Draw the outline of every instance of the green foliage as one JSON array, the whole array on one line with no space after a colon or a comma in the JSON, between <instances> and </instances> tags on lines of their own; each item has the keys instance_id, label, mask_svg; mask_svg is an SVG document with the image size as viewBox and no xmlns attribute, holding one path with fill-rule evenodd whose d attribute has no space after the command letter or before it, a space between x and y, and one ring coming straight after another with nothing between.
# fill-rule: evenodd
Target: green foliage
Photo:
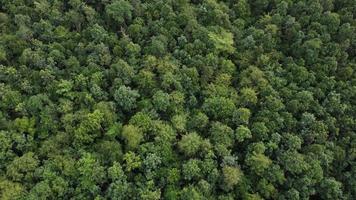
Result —
<instances>
[{"instance_id":1,"label":"green foliage","mask_svg":"<svg viewBox=\"0 0 356 200\"><path fill-rule=\"evenodd\" d=\"M200 130L207 126L207 125L209 121L208 115L207 117L206 114L205 114L201 112L198 113L193 115L189 121L188 122L192 128L196 128L196 129Z\"/></svg>"},{"instance_id":2,"label":"green foliage","mask_svg":"<svg viewBox=\"0 0 356 200\"><path fill-rule=\"evenodd\" d=\"M236 110L233 114L233 118L232 118L235 123L238 124L248 124L250 116L251 116L251 113L249 109L245 108L240 108Z\"/></svg>"},{"instance_id":3,"label":"green foliage","mask_svg":"<svg viewBox=\"0 0 356 200\"><path fill-rule=\"evenodd\" d=\"M205 100L205 101L202 108L208 115L209 116L214 119L222 119L225 117L231 117L236 108L234 102L230 99L223 97L213 97Z\"/></svg>"},{"instance_id":4,"label":"green foliage","mask_svg":"<svg viewBox=\"0 0 356 200\"><path fill-rule=\"evenodd\" d=\"M152 100L152 101L154 108L158 111L167 111L168 108L170 104L170 101L169 94L165 93L162 91L158 91L153 95Z\"/></svg>"},{"instance_id":5,"label":"green foliage","mask_svg":"<svg viewBox=\"0 0 356 200\"><path fill-rule=\"evenodd\" d=\"M124 0L2 0L0 4L0 200L69 199L121 199L125 200L138 199L206 200L261 199L295 200L304 199L356 199L356 133L356 75L356 29L354 0L273 0L180 0L176 1L156 0L152 1Z\"/></svg>"},{"instance_id":6,"label":"green foliage","mask_svg":"<svg viewBox=\"0 0 356 200\"><path fill-rule=\"evenodd\" d=\"M35 171L37 168L39 164L39 162L37 158L34 154L33 152L29 152L19 157L15 158L7 167L6 170L6 176L11 180L16 182L27 181L32 181L35 177Z\"/></svg>"},{"instance_id":7,"label":"green foliage","mask_svg":"<svg viewBox=\"0 0 356 200\"><path fill-rule=\"evenodd\" d=\"M182 168L182 172L184 179L189 180L191 180L199 178L201 175L201 170L199 166L200 161L195 159L191 159L186 162L188 163L183 164Z\"/></svg>"},{"instance_id":8,"label":"green foliage","mask_svg":"<svg viewBox=\"0 0 356 200\"><path fill-rule=\"evenodd\" d=\"M272 164L272 160L265 155L264 156L265 149L265 145L264 147L263 143L254 143L256 144L251 144L252 148L252 152L249 152L249 153L246 158L246 163L250 168L251 171L259 175L260 175Z\"/></svg>"},{"instance_id":9,"label":"green foliage","mask_svg":"<svg viewBox=\"0 0 356 200\"><path fill-rule=\"evenodd\" d=\"M256 92L251 88L243 88L240 93L241 93L240 96L240 103L244 106L250 105L254 105L256 104L258 99L257 96Z\"/></svg>"},{"instance_id":10,"label":"green foliage","mask_svg":"<svg viewBox=\"0 0 356 200\"><path fill-rule=\"evenodd\" d=\"M105 172L105 168L101 166L99 162L92 155L88 153L85 153L82 158L78 161L78 165L77 167L79 175L80 188L78 189L86 191L97 193L99 189L99 185L104 179L106 175Z\"/></svg>"},{"instance_id":11,"label":"green foliage","mask_svg":"<svg viewBox=\"0 0 356 200\"><path fill-rule=\"evenodd\" d=\"M228 166L224 166L222 169L222 173L224 182L226 184L226 188L230 189L232 188L241 181L243 174L241 170L239 168L235 167Z\"/></svg>"},{"instance_id":12,"label":"green foliage","mask_svg":"<svg viewBox=\"0 0 356 200\"><path fill-rule=\"evenodd\" d=\"M113 164L114 165L109 168L108 169L108 178L109 178L114 181L124 181L126 180L126 176L121 166L118 162L114 162Z\"/></svg>"},{"instance_id":13,"label":"green foliage","mask_svg":"<svg viewBox=\"0 0 356 200\"><path fill-rule=\"evenodd\" d=\"M185 131L186 130L186 126L187 120L185 115L177 115L173 116L171 120L172 122L173 127L177 130L181 132Z\"/></svg>"},{"instance_id":14,"label":"green foliage","mask_svg":"<svg viewBox=\"0 0 356 200\"><path fill-rule=\"evenodd\" d=\"M246 161L247 163L251 168L251 170L252 170L258 174L260 174L266 169L267 169L272 162L269 158L262 154L257 154L253 155L249 156Z\"/></svg>"},{"instance_id":15,"label":"green foliage","mask_svg":"<svg viewBox=\"0 0 356 200\"><path fill-rule=\"evenodd\" d=\"M233 141L234 136L233 131L230 127L225 125L218 122L214 122L216 123L213 123L211 128L210 131L210 139L213 144L214 145L218 155L228 155L229 150L232 146L234 142Z\"/></svg>"},{"instance_id":16,"label":"green foliage","mask_svg":"<svg viewBox=\"0 0 356 200\"><path fill-rule=\"evenodd\" d=\"M252 135L250 130L246 127L242 125L243 126L239 126L236 130L235 132L237 141L242 142L246 139L252 138Z\"/></svg>"},{"instance_id":17,"label":"green foliage","mask_svg":"<svg viewBox=\"0 0 356 200\"><path fill-rule=\"evenodd\" d=\"M34 126L35 126L35 118L29 119L26 117L23 118L19 118L15 119L14 124L14 128L20 132L22 134L31 134L29 135L34 136L35 130Z\"/></svg>"},{"instance_id":18,"label":"green foliage","mask_svg":"<svg viewBox=\"0 0 356 200\"><path fill-rule=\"evenodd\" d=\"M119 24L120 25L124 23L126 19L127 20L131 20L132 16L132 12L133 8L129 1L123 0L115 0L110 4L106 6L106 14L115 20L115 22Z\"/></svg>"},{"instance_id":19,"label":"green foliage","mask_svg":"<svg viewBox=\"0 0 356 200\"><path fill-rule=\"evenodd\" d=\"M123 158L126 164L125 166L127 171L129 172L140 167L141 167L142 162L140 157L139 157L133 152L130 151L124 155Z\"/></svg>"},{"instance_id":20,"label":"green foliage","mask_svg":"<svg viewBox=\"0 0 356 200\"><path fill-rule=\"evenodd\" d=\"M341 183L332 178L326 178L321 182L320 186L322 189L320 196L321 195L323 199L342 199L343 197L343 193L341 189Z\"/></svg>"},{"instance_id":21,"label":"green foliage","mask_svg":"<svg viewBox=\"0 0 356 200\"><path fill-rule=\"evenodd\" d=\"M14 182L13 182L6 180L1 180L0 183L0 189L1 199L5 200L20 199L24 197L26 193L25 194L25 189L21 184Z\"/></svg>"},{"instance_id":22,"label":"green foliage","mask_svg":"<svg viewBox=\"0 0 356 200\"><path fill-rule=\"evenodd\" d=\"M223 29L220 29L216 32L218 33L212 32L211 31L208 35L210 39L213 43L216 49L217 50L219 51L231 53L234 52L234 49L233 45L234 41L233 38L233 34Z\"/></svg>"},{"instance_id":23,"label":"green foliage","mask_svg":"<svg viewBox=\"0 0 356 200\"><path fill-rule=\"evenodd\" d=\"M137 148L139 144L142 140L143 139L143 135L142 131L138 128L132 125L124 125L122 131L122 136L125 140L127 145L127 149L131 150Z\"/></svg>"},{"instance_id":24,"label":"green foliage","mask_svg":"<svg viewBox=\"0 0 356 200\"><path fill-rule=\"evenodd\" d=\"M120 107L122 109L126 111L130 111L136 107L137 106L136 104L137 98L141 97L140 96L137 90L133 90L129 87L123 86L121 86L115 91L114 95L114 99Z\"/></svg>"},{"instance_id":25,"label":"green foliage","mask_svg":"<svg viewBox=\"0 0 356 200\"><path fill-rule=\"evenodd\" d=\"M201 137L195 132L191 132L193 133L189 133L183 136L181 140L179 141L178 146L181 152L182 151L185 155L189 156L192 156L196 154L199 150L201 147L203 141Z\"/></svg>"},{"instance_id":26,"label":"green foliage","mask_svg":"<svg viewBox=\"0 0 356 200\"><path fill-rule=\"evenodd\" d=\"M104 118L104 117L103 113L98 110L96 110L92 113L88 113L75 131L75 135L74 136L75 140L79 143L88 143L93 142L96 137L98 137L102 128L101 123L103 122Z\"/></svg>"}]
</instances>

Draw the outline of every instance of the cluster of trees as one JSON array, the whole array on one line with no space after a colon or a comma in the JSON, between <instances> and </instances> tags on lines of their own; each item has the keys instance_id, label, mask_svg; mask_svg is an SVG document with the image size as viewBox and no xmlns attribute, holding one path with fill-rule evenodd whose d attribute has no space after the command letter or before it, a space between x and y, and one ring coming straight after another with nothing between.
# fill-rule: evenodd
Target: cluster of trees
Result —
<instances>
[{"instance_id":1,"label":"cluster of trees","mask_svg":"<svg viewBox=\"0 0 356 200\"><path fill-rule=\"evenodd\" d=\"M0 200L19 199L33 200L42 199L138 199L227 200L238 199L249 200L272 199L287 200L310 199L356 199L356 5L353 0L66 0L0 0Z\"/></svg>"}]
</instances>

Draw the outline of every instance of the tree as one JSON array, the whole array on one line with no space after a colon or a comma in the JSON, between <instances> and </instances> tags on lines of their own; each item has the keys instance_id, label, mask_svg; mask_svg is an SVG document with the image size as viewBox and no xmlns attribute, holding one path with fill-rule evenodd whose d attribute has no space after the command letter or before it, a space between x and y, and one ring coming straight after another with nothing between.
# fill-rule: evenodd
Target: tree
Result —
<instances>
[{"instance_id":1,"label":"tree","mask_svg":"<svg viewBox=\"0 0 356 200\"><path fill-rule=\"evenodd\" d=\"M264 138L268 136L266 135L270 132L269 131L264 122L256 122L252 124L251 132L254 133L252 134L258 138Z\"/></svg>"},{"instance_id":2,"label":"tree","mask_svg":"<svg viewBox=\"0 0 356 200\"><path fill-rule=\"evenodd\" d=\"M129 151L130 152L125 153L123 158L125 162L126 165L125 166L126 171L130 172L131 171L135 169L140 168L142 164L141 158L138 156L133 152Z\"/></svg>"},{"instance_id":3,"label":"tree","mask_svg":"<svg viewBox=\"0 0 356 200\"><path fill-rule=\"evenodd\" d=\"M135 71L133 67L128 64L128 63L123 60L120 59L119 61L114 64L113 64L109 67L114 71L116 72L117 76L122 82L124 84L130 84L134 78L135 76Z\"/></svg>"},{"instance_id":4,"label":"tree","mask_svg":"<svg viewBox=\"0 0 356 200\"><path fill-rule=\"evenodd\" d=\"M90 143L94 141L98 136L99 138L102 128L101 123L103 122L104 118L104 114L98 110L96 110L92 113L90 113L86 114L83 120L75 131L75 135L74 136L75 140L78 144L83 143Z\"/></svg>"},{"instance_id":5,"label":"tree","mask_svg":"<svg viewBox=\"0 0 356 200\"><path fill-rule=\"evenodd\" d=\"M126 146L128 150L132 150L138 147L139 143L143 140L143 135L142 131L138 128L132 125L125 125L122 130L122 134L121 134L124 139L125 139L127 146Z\"/></svg>"},{"instance_id":6,"label":"tree","mask_svg":"<svg viewBox=\"0 0 356 200\"><path fill-rule=\"evenodd\" d=\"M209 116L214 119L222 119L226 117L231 117L236 108L234 102L230 99L223 97L214 97L210 98L207 98L204 102L202 108L208 115Z\"/></svg>"},{"instance_id":7,"label":"tree","mask_svg":"<svg viewBox=\"0 0 356 200\"><path fill-rule=\"evenodd\" d=\"M199 178L201 175L201 170L199 166L199 160L195 159L190 159L190 160L183 164L182 169L182 174L185 180L191 180Z\"/></svg>"},{"instance_id":8,"label":"tree","mask_svg":"<svg viewBox=\"0 0 356 200\"><path fill-rule=\"evenodd\" d=\"M233 42L234 44L233 38L233 34L223 29L220 29L216 32L218 33L212 32L211 32L208 34L210 39L213 43L215 47L218 52L220 51L224 52L231 53L234 51Z\"/></svg>"},{"instance_id":9,"label":"tree","mask_svg":"<svg viewBox=\"0 0 356 200\"><path fill-rule=\"evenodd\" d=\"M232 140L233 136L233 130L228 126L219 122L214 122L211 127L210 132L210 137L213 143L225 145L228 147L232 145L233 144Z\"/></svg>"},{"instance_id":10,"label":"tree","mask_svg":"<svg viewBox=\"0 0 356 200\"><path fill-rule=\"evenodd\" d=\"M181 198L184 199L200 200L203 199L203 195L198 192L193 186L190 186L183 188L180 193Z\"/></svg>"},{"instance_id":11,"label":"tree","mask_svg":"<svg viewBox=\"0 0 356 200\"><path fill-rule=\"evenodd\" d=\"M269 82L265 79L265 75L263 71L262 71L258 68L254 66L249 66L249 67L241 72L240 77L241 78L240 85L243 87L249 87L257 90L260 89L265 88L268 83Z\"/></svg>"},{"instance_id":12,"label":"tree","mask_svg":"<svg viewBox=\"0 0 356 200\"><path fill-rule=\"evenodd\" d=\"M217 155L221 156L223 155L227 155L229 154L229 150L232 146L234 144L233 139L234 136L233 131L230 127L221 123L217 122L216 122L214 123L213 123L211 128L210 131L210 137L209 137L214 145L215 148L217 152Z\"/></svg>"},{"instance_id":13,"label":"tree","mask_svg":"<svg viewBox=\"0 0 356 200\"><path fill-rule=\"evenodd\" d=\"M252 147L251 151L252 150L246 158L246 164L250 167L251 171L257 174L257 175L261 175L272 163L272 160L266 156L264 155L265 147L263 144L264 143L256 143L251 145Z\"/></svg>"},{"instance_id":14,"label":"tree","mask_svg":"<svg viewBox=\"0 0 356 200\"><path fill-rule=\"evenodd\" d=\"M262 154L254 154L256 155L251 155L251 157L248 157L246 161L253 171L258 174L261 174L264 170L268 168L272 162L269 158Z\"/></svg>"},{"instance_id":15,"label":"tree","mask_svg":"<svg viewBox=\"0 0 356 200\"><path fill-rule=\"evenodd\" d=\"M167 38L165 36L161 35L159 36L155 36L151 38L151 43L149 47L147 47L147 53L158 57L162 57L165 53L166 52Z\"/></svg>"},{"instance_id":16,"label":"tree","mask_svg":"<svg viewBox=\"0 0 356 200\"><path fill-rule=\"evenodd\" d=\"M0 183L0 194L1 199L8 200L15 199L24 198L26 193L25 189L21 184L14 182L13 182L6 180L1 180Z\"/></svg>"},{"instance_id":17,"label":"tree","mask_svg":"<svg viewBox=\"0 0 356 200\"><path fill-rule=\"evenodd\" d=\"M183 136L181 140L179 141L178 146L180 150L181 151L187 156L189 157L195 155L201 147L202 143L203 142L201 137L195 132L191 132Z\"/></svg>"},{"instance_id":18,"label":"tree","mask_svg":"<svg viewBox=\"0 0 356 200\"><path fill-rule=\"evenodd\" d=\"M105 140L101 141L96 143L98 144L95 144L94 148L97 154L98 158L100 158L101 162L106 164L108 163L112 163L116 161L122 160L123 153L121 144L117 141L114 141Z\"/></svg>"},{"instance_id":19,"label":"tree","mask_svg":"<svg viewBox=\"0 0 356 200\"><path fill-rule=\"evenodd\" d=\"M106 197L109 198L123 199L125 200L130 198L130 185L126 182L114 182L112 183L111 183L108 189Z\"/></svg>"},{"instance_id":20,"label":"tree","mask_svg":"<svg viewBox=\"0 0 356 200\"><path fill-rule=\"evenodd\" d=\"M126 111L130 111L136 107L137 106L136 103L137 100L140 96L137 90L133 90L129 87L124 86L120 86L115 92L114 94L114 98L117 103L120 107L121 108Z\"/></svg>"},{"instance_id":21,"label":"tree","mask_svg":"<svg viewBox=\"0 0 356 200\"><path fill-rule=\"evenodd\" d=\"M28 199L33 199L38 198L45 199L50 198L52 194L51 193L51 189L48 183L43 181L38 183L30 190L28 197L30 198Z\"/></svg>"},{"instance_id":22,"label":"tree","mask_svg":"<svg viewBox=\"0 0 356 200\"><path fill-rule=\"evenodd\" d=\"M236 15L237 15L242 18L245 19L250 16L251 12L249 3L247 2L249 1L243 0L239 0L235 5L234 3L233 10L235 11Z\"/></svg>"},{"instance_id":23,"label":"tree","mask_svg":"<svg viewBox=\"0 0 356 200\"><path fill-rule=\"evenodd\" d=\"M156 75L152 72L148 70L143 69L138 72L138 74L134 77L136 77L135 81L138 85L141 90L147 92L151 91L155 88L157 87Z\"/></svg>"},{"instance_id":24,"label":"tree","mask_svg":"<svg viewBox=\"0 0 356 200\"><path fill-rule=\"evenodd\" d=\"M223 188L224 189L229 190L231 189L241 181L243 174L241 170L239 168L230 166L224 166L222 169L223 180L225 184L226 185L222 186Z\"/></svg>"},{"instance_id":25,"label":"tree","mask_svg":"<svg viewBox=\"0 0 356 200\"><path fill-rule=\"evenodd\" d=\"M196 113L198 114L194 114L188 122L189 126L193 128L195 128L199 130L201 130L205 127L206 127L209 121L208 115L207 117L206 114L205 114L201 112Z\"/></svg>"},{"instance_id":26,"label":"tree","mask_svg":"<svg viewBox=\"0 0 356 200\"><path fill-rule=\"evenodd\" d=\"M240 101L239 99L241 105L244 106L254 105L256 104L258 99L257 96L256 91L251 88L244 88L241 90L240 99Z\"/></svg>"},{"instance_id":27,"label":"tree","mask_svg":"<svg viewBox=\"0 0 356 200\"><path fill-rule=\"evenodd\" d=\"M326 178L324 179L323 179L320 185L321 189L320 194L322 198L326 199L343 198L343 194L341 189L342 185L343 184L333 178Z\"/></svg>"},{"instance_id":28,"label":"tree","mask_svg":"<svg viewBox=\"0 0 356 200\"><path fill-rule=\"evenodd\" d=\"M34 137L35 130L34 126L35 126L35 118L29 119L26 117L23 118L19 118L15 119L14 123L15 129L16 129L22 134L28 134L32 137Z\"/></svg>"},{"instance_id":29,"label":"tree","mask_svg":"<svg viewBox=\"0 0 356 200\"><path fill-rule=\"evenodd\" d=\"M163 111L163 112L167 111L168 108L170 104L170 101L169 94L166 93L162 91L158 91L153 95L152 100L153 105L157 111Z\"/></svg>"},{"instance_id":30,"label":"tree","mask_svg":"<svg viewBox=\"0 0 356 200\"><path fill-rule=\"evenodd\" d=\"M290 172L294 174L299 174L301 173L308 168L308 167L307 163L306 163L303 155L295 151L287 151L281 155L281 160L283 167L284 165L285 170Z\"/></svg>"},{"instance_id":31,"label":"tree","mask_svg":"<svg viewBox=\"0 0 356 200\"><path fill-rule=\"evenodd\" d=\"M112 180L112 181L116 181L125 182L127 178L120 164L121 163L115 162L113 162L113 165L109 168L108 169L108 178Z\"/></svg>"},{"instance_id":32,"label":"tree","mask_svg":"<svg viewBox=\"0 0 356 200\"><path fill-rule=\"evenodd\" d=\"M100 189L99 185L106 177L105 171L104 167L100 165L100 164L92 154L88 153L84 153L78 162L76 167L77 167L79 173L79 177L80 187L78 188L80 191L83 190L94 195L99 193Z\"/></svg>"},{"instance_id":33,"label":"tree","mask_svg":"<svg viewBox=\"0 0 356 200\"><path fill-rule=\"evenodd\" d=\"M252 135L250 130L246 127L242 125L238 127L235 132L237 141L242 142L246 139L252 138Z\"/></svg>"},{"instance_id":34,"label":"tree","mask_svg":"<svg viewBox=\"0 0 356 200\"><path fill-rule=\"evenodd\" d=\"M157 168L161 166L162 160L159 156L154 153L149 153L151 154L148 154L143 162L144 168L145 168L146 176L149 179L153 178L156 175L155 170Z\"/></svg>"},{"instance_id":35,"label":"tree","mask_svg":"<svg viewBox=\"0 0 356 200\"><path fill-rule=\"evenodd\" d=\"M138 127L139 128L145 133L153 129L154 123L154 121L148 113L142 112L138 112L133 116L132 116L129 122L131 124Z\"/></svg>"},{"instance_id":36,"label":"tree","mask_svg":"<svg viewBox=\"0 0 356 200\"><path fill-rule=\"evenodd\" d=\"M8 166L7 164L6 172L6 176L10 178L12 181L19 182L23 181L28 182L32 182L35 178L35 171L38 167L39 163L37 156L32 152L28 152L20 157L15 158Z\"/></svg>"},{"instance_id":37,"label":"tree","mask_svg":"<svg viewBox=\"0 0 356 200\"><path fill-rule=\"evenodd\" d=\"M105 9L106 10L106 14L113 19L120 25L121 25L126 21L130 21L132 17L132 12L133 8L129 1L123 0L116 0L109 4L107 5Z\"/></svg>"},{"instance_id":38,"label":"tree","mask_svg":"<svg viewBox=\"0 0 356 200\"><path fill-rule=\"evenodd\" d=\"M180 132L182 132L186 130L186 126L187 120L185 115L174 115L171 120L174 128Z\"/></svg>"},{"instance_id":39,"label":"tree","mask_svg":"<svg viewBox=\"0 0 356 200\"><path fill-rule=\"evenodd\" d=\"M108 177L111 181L111 183L108 189L107 196L113 198L124 199L128 199L128 195L127 195L129 191L129 185L127 181L127 177L120 164L121 163L115 162L114 162L111 167L108 168Z\"/></svg>"},{"instance_id":40,"label":"tree","mask_svg":"<svg viewBox=\"0 0 356 200\"><path fill-rule=\"evenodd\" d=\"M263 180L260 180L257 186L260 194L261 194L262 197L267 198L271 198L276 197L276 195L277 189L273 186L274 185L270 183L265 179L261 179Z\"/></svg>"},{"instance_id":41,"label":"tree","mask_svg":"<svg viewBox=\"0 0 356 200\"><path fill-rule=\"evenodd\" d=\"M236 110L233 114L232 118L235 124L237 125L244 124L248 124L250 116L251 116L251 113L249 109L245 108L240 108Z\"/></svg>"}]
</instances>

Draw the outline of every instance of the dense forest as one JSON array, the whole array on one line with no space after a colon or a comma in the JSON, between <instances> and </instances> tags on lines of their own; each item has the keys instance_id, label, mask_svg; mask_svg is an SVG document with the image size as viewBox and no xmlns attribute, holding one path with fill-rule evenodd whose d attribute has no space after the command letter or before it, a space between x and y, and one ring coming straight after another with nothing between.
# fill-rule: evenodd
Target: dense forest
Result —
<instances>
[{"instance_id":1,"label":"dense forest","mask_svg":"<svg viewBox=\"0 0 356 200\"><path fill-rule=\"evenodd\" d=\"M259 200L266 199L289 200L325 199L340 200L356 199L356 0L0 0L0 200L88 199L139 200Z\"/></svg>"}]
</instances>

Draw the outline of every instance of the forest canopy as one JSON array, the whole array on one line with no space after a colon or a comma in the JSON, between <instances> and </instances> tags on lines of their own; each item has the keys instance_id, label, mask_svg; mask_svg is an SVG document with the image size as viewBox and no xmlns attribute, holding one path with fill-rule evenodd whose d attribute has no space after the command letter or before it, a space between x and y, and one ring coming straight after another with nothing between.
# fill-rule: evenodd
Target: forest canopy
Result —
<instances>
[{"instance_id":1,"label":"forest canopy","mask_svg":"<svg viewBox=\"0 0 356 200\"><path fill-rule=\"evenodd\" d=\"M0 0L0 200L88 199L141 200L260 200L265 199L290 200L323 199L337 200L356 199L356 4L354 0Z\"/></svg>"}]
</instances>

